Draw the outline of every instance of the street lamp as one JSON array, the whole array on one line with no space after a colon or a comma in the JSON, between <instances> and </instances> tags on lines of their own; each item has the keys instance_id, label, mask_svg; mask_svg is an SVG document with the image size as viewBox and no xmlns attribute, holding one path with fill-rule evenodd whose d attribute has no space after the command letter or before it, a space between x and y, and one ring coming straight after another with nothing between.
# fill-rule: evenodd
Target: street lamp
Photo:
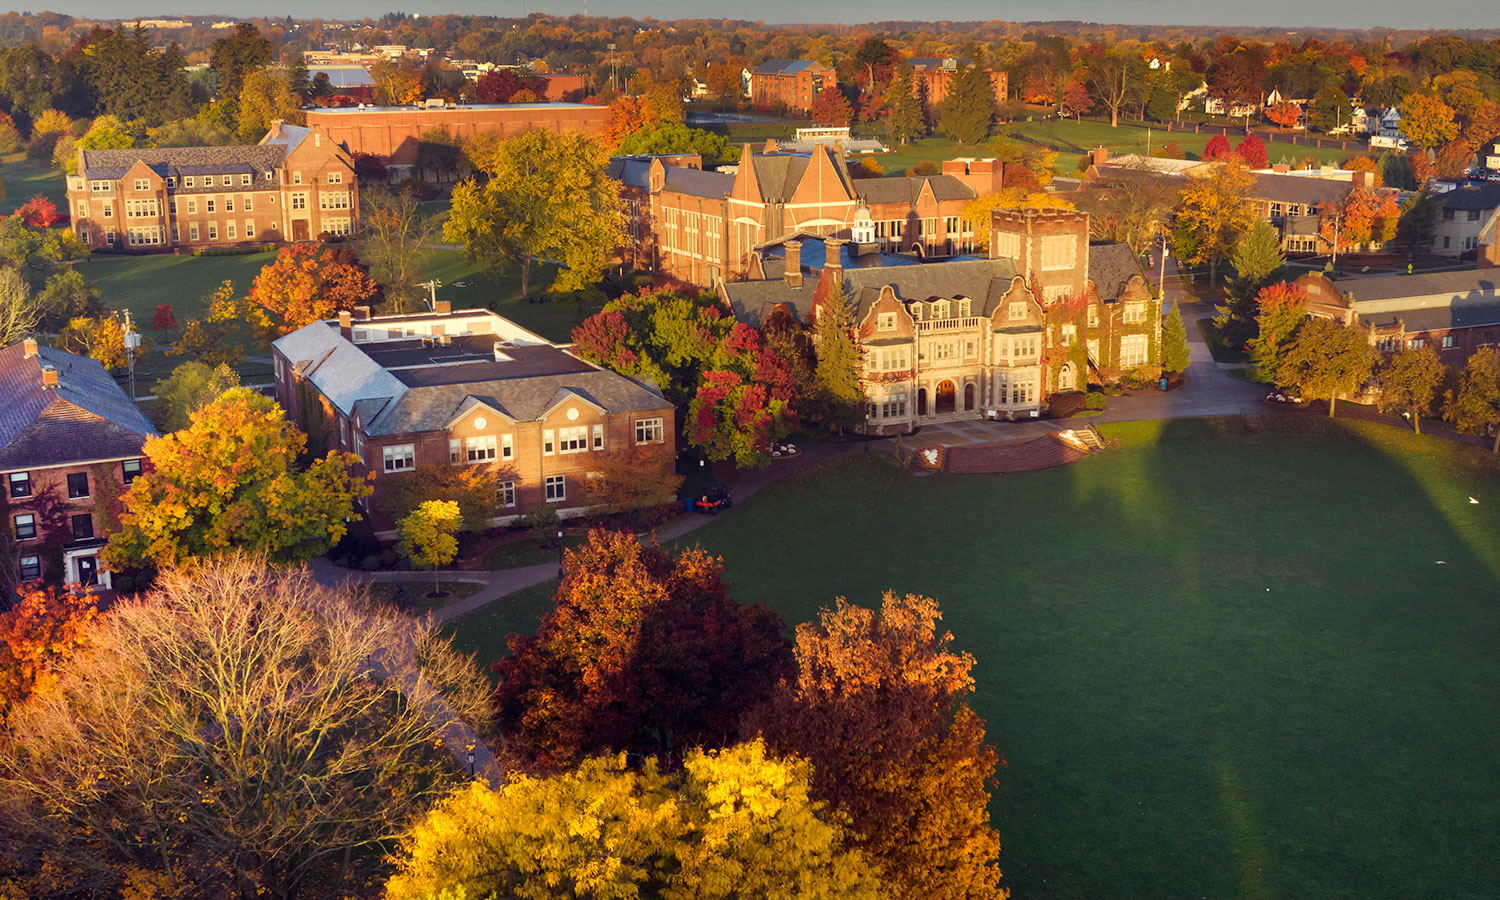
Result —
<instances>
[{"instance_id":1,"label":"street lamp","mask_svg":"<svg viewBox=\"0 0 1500 900\"><path fill-rule=\"evenodd\" d=\"M564 577L564 555L563 532L560 526L557 532L558 550L558 578L561 579Z\"/></svg>"},{"instance_id":2,"label":"street lamp","mask_svg":"<svg viewBox=\"0 0 1500 900\"><path fill-rule=\"evenodd\" d=\"M467 753L467 760L470 770L471 780L475 775L475 755L471 747Z\"/></svg>"}]
</instances>

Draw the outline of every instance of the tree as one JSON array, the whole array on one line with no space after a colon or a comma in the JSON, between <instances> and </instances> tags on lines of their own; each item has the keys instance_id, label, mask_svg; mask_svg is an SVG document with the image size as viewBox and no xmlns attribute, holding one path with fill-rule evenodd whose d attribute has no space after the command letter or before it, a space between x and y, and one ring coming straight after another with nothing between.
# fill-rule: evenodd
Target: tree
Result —
<instances>
[{"instance_id":1,"label":"tree","mask_svg":"<svg viewBox=\"0 0 1500 900\"><path fill-rule=\"evenodd\" d=\"M244 79L252 72L269 64L272 59L272 48L269 40L262 36L254 25L242 22L236 25L234 31L227 37L216 40L210 49L209 66L217 75L217 89L219 97L234 100L239 100Z\"/></svg>"},{"instance_id":2,"label":"tree","mask_svg":"<svg viewBox=\"0 0 1500 900\"><path fill-rule=\"evenodd\" d=\"M522 270L521 293L530 297L530 268L533 257L557 260L566 268L554 280L553 291L578 290L594 284L625 237L618 183L606 176L608 158L602 146L592 137L576 132L557 134L542 128L491 144L474 162L489 176L485 185L466 180L454 189L451 212L442 232L446 241L462 244L469 259L518 258Z\"/></svg>"},{"instance_id":3,"label":"tree","mask_svg":"<svg viewBox=\"0 0 1500 900\"><path fill-rule=\"evenodd\" d=\"M0 347L9 346L28 336L33 332L41 318L41 309L29 286L16 269L5 266L0 268Z\"/></svg>"},{"instance_id":4,"label":"tree","mask_svg":"<svg viewBox=\"0 0 1500 900\"><path fill-rule=\"evenodd\" d=\"M887 113L885 118L887 134L904 147L911 140L925 136L928 130L926 120L915 92L910 69L903 66L897 70L886 92Z\"/></svg>"},{"instance_id":5,"label":"tree","mask_svg":"<svg viewBox=\"0 0 1500 900\"><path fill-rule=\"evenodd\" d=\"M1070 116L1077 118L1091 111L1094 105L1094 101L1085 84L1076 78L1071 78L1066 81L1058 100L1058 113L1065 117Z\"/></svg>"},{"instance_id":6,"label":"tree","mask_svg":"<svg viewBox=\"0 0 1500 900\"><path fill-rule=\"evenodd\" d=\"M1298 126L1302 117L1302 108L1296 104L1284 101L1266 107L1265 114L1268 120L1280 127L1290 129Z\"/></svg>"},{"instance_id":7,"label":"tree","mask_svg":"<svg viewBox=\"0 0 1500 900\"><path fill-rule=\"evenodd\" d=\"M1305 318L1309 298L1305 290L1282 282L1278 282L1264 287L1255 294L1253 327L1245 345L1258 380L1267 383L1274 381L1286 351Z\"/></svg>"},{"instance_id":8,"label":"tree","mask_svg":"<svg viewBox=\"0 0 1500 900\"><path fill-rule=\"evenodd\" d=\"M62 219L62 215L58 210L56 204L38 193L19 207L13 215L18 216L27 227L38 228L50 228Z\"/></svg>"},{"instance_id":9,"label":"tree","mask_svg":"<svg viewBox=\"0 0 1500 900\"><path fill-rule=\"evenodd\" d=\"M1464 179L1467 171L1475 161L1475 147L1466 139L1458 138L1445 143L1438 151L1434 169L1435 175L1440 178L1453 179Z\"/></svg>"},{"instance_id":10,"label":"tree","mask_svg":"<svg viewBox=\"0 0 1500 900\"><path fill-rule=\"evenodd\" d=\"M416 198L407 192L374 189L360 192L361 226L355 242L359 258L368 266L368 274L378 284L385 299L385 311L393 313L406 313L421 310L423 290L419 282L428 253L426 249L439 227L435 217L423 215Z\"/></svg>"},{"instance_id":11,"label":"tree","mask_svg":"<svg viewBox=\"0 0 1500 900\"><path fill-rule=\"evenodd\" d=\"M522 74L513 69L503 69L487 72L480 76L475 86L476 94L479 101L485 103L503 103L512 102L515 95L528 90L538 95L546 94L546 80L532 75Z\"/></svg>"},{"instance_id":12,"label":"tree","mask_svg":"<svg viewBox=\"0 0 1500 900\"><path fill-rule=\"evenodd\" d=\"M842 92L836 85L819 91L810 107L809 114L812 121L816 124L835 127L849 127L854 113Z\"/></svg>"},{"instance_id":13,"label":"tree","mask_svg":"<svg viewBox=\"0 0 1500 900\"><path fill-rule=\"evenodd\" d=\"M1401 116L1400 131L1416 147L1429 151L1456 137L1459 130L1451 107L1438 98L1422 94L1412 93L1402 98L1398 108Z\"/></svg>"},{"instance_id":14,"label":"tree","mask_svg":"<svg viewBox=\"0 0 1500 900\"><path fill-rule=\"evenodd\" d=\"M374 874L381 846L458 781L455 761L434 745L434 735L483 713L477 672L426 627L396 613L379 614L350 596L319 586L305 570L271 571L259 560L236 557L163 573L157 590L141 600L120 600L91 630L89 646L60 668L53 688L13 711L0 761L0 790L10 827L30 851L40 889L47 889L42 859L66 860L66 871L98 877L104 894L117 895L126 870L144 870L172 897L198 890L216 896L334 895Z\"/></svg>"},{"instance_id":15,"label":"tree","mask_svg":"<svg viewBox=\"0 0 1500 900\"><path fill-rule=\"evenodd\" d=\"M1356 392L1371 378L1378 355L1361 331L1321 317L1312 317L1303 322L1276 366L1276 380L1279 384L1299 388L1304 395L1328 400L1330 417L1334 415L1337 395Z\"/></svg>"},{"instance_id":16,"label":"tree","mask_svg":"<svg viewBox=\"0 0 1500 900\"><path fill-rule=\"evenodd\" d=\"M305 56L301 53L292 53L285 61L286 82L293 95L303 102L311 98L312 89L310 80L309 69Z\"/></svg>"},{"instance_id":17,"label":"tree","mask_svg":"<svg viewBox=\"0 0 1500 900\"><path fill-rule=\"evenodd\" d=\"M35 694L48 692L55 684L57 668L86 645L98 614L97 599L87 591L79 588L61 590L28 586L20 590L18 600L0 616L0 721L4 721L11 711Z\"/></svg>"},{"instance_id":18,"label":"tree","mask_svg":"<svg viewBox=\"0 0 1500 900\"><path fill-rule=\"evenodd\" d=\"M1157 177L1142 162L1127 165L1119 177L1107 175L1075 194L1079 208L1089 213L1092 236L1098 239L1126 243L1138 259L1162 236L1180 196L1179 190L1167 180Z\"/></svg>"},{"instance_id":19,"label":"tree","mask_svg":"<svg viewBox=\"0 0 1500 900\"><path fill-rule=\"evenodd\" d=\"M1309 106L1308 117L1311 125L1318 130L1326 133L1348 124L1347 119L1351 114L1350 97L1337 86L1327 86L1316 92Z\"/></svg>"},{"instance_id":20,"label":"tree","mask_svg":"<svg viewBox=\"0 0 1500 900\"><path fill-rule=\"evenodd\" d=\"M79 317L72 319L59 335L58 342L61 349L97 360L107 369L117 370L125 367L129 361L125 345L123 324L113 315L94 317ZM140 336L142 342L136 353L137 360L155 345L148 337Z\"/></svg>"},{"instance_id":21,"label":"tree","mask_svg":"<svg viewBox=\"0 0 1500 900\"><path fill-rule=\"evenodd\" d=\"M414 566L434 570L434 594L438 591L439 582L436 573L439 568L452 562L457 556L458 545L454 534L463 523L457 502L444 500L428 500L423 502L411 513L399 522L400 540L400 551Z\"/></svg>"},{"instance_id":22,"label":"tree","mask_svg":"<svg viewBox=\"0 0 1500 900\"><path fill-rule=\"evenodd\" d=\"M1223 164L1207 175L1190 179L1183 191L1173 230L1173 242L1179 256L1196 265L1210 265L1210 281L1217 281L1218 264L1231 255L1242 235L1251 227L1256 218L1247 200L1250 183L1250 175L1239 164Z\"/></svg>"},{"instance_id":23,"label":"tree","mask_svg":"<svg viewBox=\"0 0 1500 900\"><path fill-rule=\"evenodd\" d=\"M1394 410L1409 418L1416 433L1420 434L1420 418L1434 414L1440 390L1447 377L1447 370L1434 349L1428 346L1414 348L1404 348L1388 357L1378 369L1377 378L1380 388L1377 404L1381 411Z\"/></svg>"},{"instance_id":24,"label":"tree","mask_svg":"<svg viewBox=\"0 0 1500 900\"><path fill-rule=\"evenodd\" d=\"M852 848L843 827L809 794L810 767L804 760L773 758L758 740L719 751L690 750L680 772L665 774L650 760L638 771L627 766L623 754L586 760L576 769L547 777L518 774L497 791L477 782L453 792L414 826L396 859L397 872L385 886L388 900L424 900L436 897L504 897L528 900L617 897L659 897L663 900L730 900L737 897L793 897L811 900L876 900L881 888L864 855ZM580 822L588 822L588 839L580 839Z\"/></svg>"},{"instance_id":25,"label":"tree","mask_svg":"<svg viewBox=\"0 0 1500 900\"><path fill-rule=\"evenodd\" d=\"M768 697L775 682L790 673L790 651L781 633L781 619L763 606L740 606L729 597L721 563L697 548L673 555L657 545L645 546L631 534L595 530L583 547L570 551L554 609L544 617L535 636L510 638L510 654L494 664L500 681L492 700L499 723L534 756L560 764L593 753L626 751L648 755L679 752L694 746L725 747L736 739L742 712Z\"/></svg>"},{"instance_id":26,"label":"tree","mask_svg":"<svg viewBox=\"0 0 1500 900\"><path fill-rule=\"evenodd\" d=\"M863 418L864 392L861 380L862 366L862 351L854 337L854 303L841 282L832 279L825 273L815 290L814 305L814 338L817 360L814 376L818 391L824 421L832 428L841 430L859 425Z\"/></svg>"},{"instance_id":27,"label":"tree","mask_svg":"<svg viewBox=\"0 0 1500 900\"><path fill-rule=\"evenodd\" d=\"M1425 190L1413 193L1402 201L1396 229L1396 240L1411 256L1432 246L1436 231L1438 208L1436 201Z\"/></svg>"},{"instance_id":28,"label":"tree","mask_svg":"<svg viewBox=\"0 0 1500 900\"><path fill-rule=\"evenodd\" d=\"M1460 430L1471 433L1483 434L1492 428L1494 432L1493 453L1500 453L1500 349L1491 346L1478 349L1469 358L1460 376L1456 389L1447 393L1443 415Z\"/></svg>"},{"instance_id":29,"label":"tree","mask_svg":"<svg viewBox=\"0 0 1500 900\"><path fill-rule=\"evenodd\" d=\"M158 304L150 322L150 327L155 331L165 331L174 330L179 327L172 306L168 304Z\"/></svg>"},{"instance_id":30,"label":"tree","mask_svg":"<svg viewBox=\"0 0 1500 900\"><path fill-rule=\"evenodd\" d=\"M659 155L685 153L697 153L706 167L739 161L740 148L729 145L724 137L703 129L690 128L682 123L665 123L646 126L622 140L616 152L620 155Z\"/></svg>"},{"instance_id":31,"label":"tree","mask_svg":"<svg viewBox=\"0 0 1500 900\"><path fill-rule=\"evenodd\" d=\"M1268 222L1258 219L1237 242L1231 261L1236 273L1226 287L1224 307L1216 307L1219 313L1214 324L1223 340L1231 346L1243 346L1257 333L1256 318L1260 309L1257 294L1282 272L1286 263L1279 232Z\"/></svg>"},{"instance_id":32,"label":"tree","mask_svg":"<svg viewBox=\"0 0 1500 900\"><path fill-rule=\"evenodd\" d=\"M710 461L732 460L740 467L747 468L765 465L769 460L769 443L795 431L797 418L789 400L777 397L765 384L736 369L715 369L704 374L702 383L688 405L685 431L688 443L702 449Z\"/></svg>"},{"instance_id":33,"label":"tree","mask_svg":"<svg viewBox=\"0 0 1500 900\"><path fill-rule=\"evenodd\" d=\"M151 390L156 398L152 408L153 419L164 434L185 429L191 424L196 413L231 389L240 386L239 376L222 362L216 368L197 361L188 361L179 365L165 378L156 382Z\"/></svg>"},{"instance_id":34,"label":"tree","mask_svg":"<svg viewBox=\"0 0 1500 900\"><path fill-rule=\"evenodd\" d=\"M292 88L284 71L278 69L264 68L246 74L238 97L237 114L237 136L242 143L256 143L266 134L272 121L281 120L289 124L301 125L306 119L301 109L302 99Z\"/></svg>"},{"instance_id":35,"label":"tree","mask_svg":"<svg viewBox=\"0 0 1500 900\"><path fill-rule=\"evenodd\" d=\"M1372 241L1385 242L1396 237L1401 213L1397 199L1398 193L1393 190L1372 191L1366 188L1356 188L1348 193L1341 203L1325 202L1320 208L1320 235L1342 251Z\"/></svg>"},{"instance_id":36,"label":"tree","mask_svg":"<svg viewBox=\"0 0 1500 900\"><path fill-rule=\"evenodd\" d=\"M281 332L289 332L318 320L333 318L341 311L351 311L357 306L367 303L378 294L379 287L351 251L307 243L300 243L282 248L272 262L264 266L253 282L249 297L272 317Z\"/></svg>"},{"instance_id":37,"label":"tree","mask_svg":"<svg viewBox=\"0 0 1500 900\"><path fill-rule=\"evenodd\" d=\"M382 514L393 521L402 521L414 514L426 500L440 500L457 504L463 530L478 532L490 527L490 521L496 514L495 500L499 482L499 470L490 465L458 465L436 464L420 466L413 470L386 476L382 483L382 490L376 501Z\"/></svg>"},{"instance_id":38,"label":"tree","mask_svg":"<svg viewBox=\"0 0 1500 900\"><path fill-rule=\"evenodd\" d=\"M105 550L106 562L117 569L150 563L163 567L239 549L282 563L310 559L329 551L358 516L353 502L371 493L368 484L350 474L359 458L337 450L301 469L295 466L308 438L289 424L281 407L267 397L245 388L233 388L199 410L187 429L147 441L144 450L152 469L136 479L125 494L121 527Z\"/></svg>"},{"instance_id":39,"label":"tree","mask_svg":"<svg viewBox=\"0 0 1500 900\"><path fill-rule=\"evenodd\" d=\"M956 75L938 111L938 127L944 134L961 144L974 145L988 138L995 115L994 88L987 68L981 56L976 58Z\"/></svg>"},{"instance_id":40,"label":"tree","mask_svg":"<svg viewBox=\"0 0 1500 900\"><path fill-rule=\"evenodd\" d=\"M1190 353L1185 326L1181 316L1180 307L1174 303L1171 313L1163 321L1163 364L1166 371L1176 373L1184 372L1190 363Z\"/></svg>"},{"instance_id":41,"label":"tree","mask_svg":"<svg viewBox=\"0 0 1500 900\"><path fill-rule=\"evenodd\" d=\"M1087 80L1092 92L1110 113L1111 128L1118 127L1120 111L1127 101L1140 90L1141 74L1141 63L1139 57L1123 51L1119 52L1100 53L1087 61Z\"/></svg>"},{"instance_id":42,"label":"tree","mask_svg":"<svg viewBox=\"0 0 1500 900\"><path fill-rule=\"evenodd\" d=\"M751 717L775 752L805 756L813 765L812 794L848 816L859 843L879 866L893 897L968 900L1005 897L997 864L1000 841L990 825L987 784L997 765L997 753L984 742L984 723L962 699L973 691L972 656L954 649L952 634L936 630L941 614L936 600L886 593L879 612L850 605L840 598L836 610L822 609L818 621L798 626L796 639L797 675L780 686L768 704Z\"/></svg>"},{"instance_id":43,"label":"tree","mask_svg":"<svg viewBox=\"0 0 1500 900\"><path fill-rule=\"evenodd\" d=\"M129 149L136 145L135 137L117 117L105 115L95 119L89 130L70 147L68 156L65 162L65 169L68 174L77 174L77 160L75 150ZM64 144L60 142L57 148L62 149Z\"/></svg>"},{"instance_id":44,"label":"tree","mask_svg":"<svg viewBox=\"0 0 1500 900\"><path fill-rule=\"evenodd\" d=\"M233 364L244 358L244 344L271 328L264 310L246 297L236 297L232 281L225 279L209 299L205 314L186 323L181 334L173 344L171 354L187 356L211 365Z\"/></svg>"},{"instance_id":45,"label":"tree","mask_svg":"<svg viewBox=\"0 0 1500 900\"><path fill-rule=\"evenodd\" d=\"M1269 163L1265 142L1256 135L1250 134L1235 148L1235 156L1247 169L1263 169L1268 167Z\"/></svg>"},{"instance_id":46,"label":"tree","mask_svg":"<svg viewBox=\"0 0 1500 900\"><path fill-rule=\"evenodd\" d=\"M1227 137L1221 133L1215 135L1209 139L1201 155L1202 161L1221 161L1233 158L1233 151Z\"/></svg>"},{"instance_id":47,"label":"tree","mask_svg":"<svg viewBox=\"0 0 1500 900\"><path fill-rule=\"evenodd\" d=\"M649 447L631 446L611 453L595 463L595 471L588 485L588 496L591 508L603 513L612 514L662 506L672 501L684 479L673 471L670 459Z\"/></svg>"},{"instance_id":48,"label":"tree","mask_svg":"<svg viewBox=\"0 0 1500 900\"><path fill-rule=\"evenodd\" d=\"M106 310L97 288L87 282L75 268L68 266L54 271L47 278L42 290L35 296L40 315L40 327L48 331L60 331L72 320L78 318L98 318L106 316Z\"/></svg>"}]
</instances>

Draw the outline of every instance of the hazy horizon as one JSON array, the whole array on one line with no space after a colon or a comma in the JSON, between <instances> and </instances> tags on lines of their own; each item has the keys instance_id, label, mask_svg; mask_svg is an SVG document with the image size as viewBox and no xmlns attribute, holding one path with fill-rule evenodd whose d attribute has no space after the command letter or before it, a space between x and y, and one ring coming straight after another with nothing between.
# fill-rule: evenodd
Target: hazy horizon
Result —
<instances>
[{"instance_id":1,"label":"hazy horizon","mask_svg":"<svg viewBox=\"0 0 1500 900\"><path fill-rule=\"evenodd\" d=\"M428 15L448 13L513 17L538 12L567 16L588 11L589 15L663 19L714 18L756 20L771 24L861 24L883 21L985 21L995 19L1012 22L1076 21L1122 25L1176 24L1209 27L1454 29L1500 28L1500 16L1477 0L1444 0L1417 8L1397 0L1370 0L1363 4L1314 5L1294 0L1268 0L1254 5L1252 15L1243 4L1208 4L1183 0L1063 0L1045 4L1011 1L950 0L923 5L921 19L913 19L914 5L898 0L870 0L856 5L765 0L757 4L671 0L569 0L565 2L467 2L463 0L390 0L378 6L364 0L239 0L232 9L180 0L121 0L102 11L97 0L64 0L24 7L32 11L48 10L77 17L144 18L179 15L241 17L276 17L350 19L375 18L391 10ZM23 7L5 6L19 12Z\"/></svg>"}]
</instances>

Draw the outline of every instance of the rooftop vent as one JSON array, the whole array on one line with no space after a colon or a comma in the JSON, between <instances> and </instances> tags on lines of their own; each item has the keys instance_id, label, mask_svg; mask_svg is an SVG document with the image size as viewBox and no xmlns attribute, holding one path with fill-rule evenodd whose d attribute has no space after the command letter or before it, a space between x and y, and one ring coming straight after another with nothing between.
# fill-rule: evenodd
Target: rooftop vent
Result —
<instances>
[{"instance_id":1,"label":"rooftop vent","mask_svg":"<svg viewBox=\"0 0 1500 900\"><path fill-rule=\"evenodd\" d=\"M435 340L437 341L438 346L445 347L451 347L453 343L453 336L445 334L443 335L436 336Z\"/></svg>"},{"instance_id":2,"label":"rooftop vent","mask_svg":"<svg viewBox=\"0 0 1500 900\"><path fill-rule=\"evenodd\" d=\"M498 340L493 343L493 353L495 361L500 362L512 361L512 357L504 351L515 346L514 342L506 340Z\"/></svg>"}]
</instances>

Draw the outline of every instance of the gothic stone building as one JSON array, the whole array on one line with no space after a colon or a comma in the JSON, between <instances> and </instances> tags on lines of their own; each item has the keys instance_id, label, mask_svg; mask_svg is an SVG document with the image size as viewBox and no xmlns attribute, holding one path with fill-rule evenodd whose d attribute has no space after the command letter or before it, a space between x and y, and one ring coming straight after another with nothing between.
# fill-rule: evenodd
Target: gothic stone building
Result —
<instances>
[{"instance_id":1,"label":"gothic stone building","mask_svg":"<svg viewBox=\"0 0 1500 900\"><path fill-rule=\"evenodd\" d=\"M1159 306L1133 254L1123 244L1088 244L1088 215L1068 210L996 210L992 222L991 258L926 262L880 254L867 223L856 229L856 242L799 235L761 247L750 281L720 284L720 296L740 320L755 324L781 309L808 323L815 320L819 281L838 282L856 305L856 334L862 349L869 432L900 433L924 423L983 418L1022 418L1038 416L1050 395L1140 371L1155 372L1160 321Z\"/></svg>"}]
</instances>

